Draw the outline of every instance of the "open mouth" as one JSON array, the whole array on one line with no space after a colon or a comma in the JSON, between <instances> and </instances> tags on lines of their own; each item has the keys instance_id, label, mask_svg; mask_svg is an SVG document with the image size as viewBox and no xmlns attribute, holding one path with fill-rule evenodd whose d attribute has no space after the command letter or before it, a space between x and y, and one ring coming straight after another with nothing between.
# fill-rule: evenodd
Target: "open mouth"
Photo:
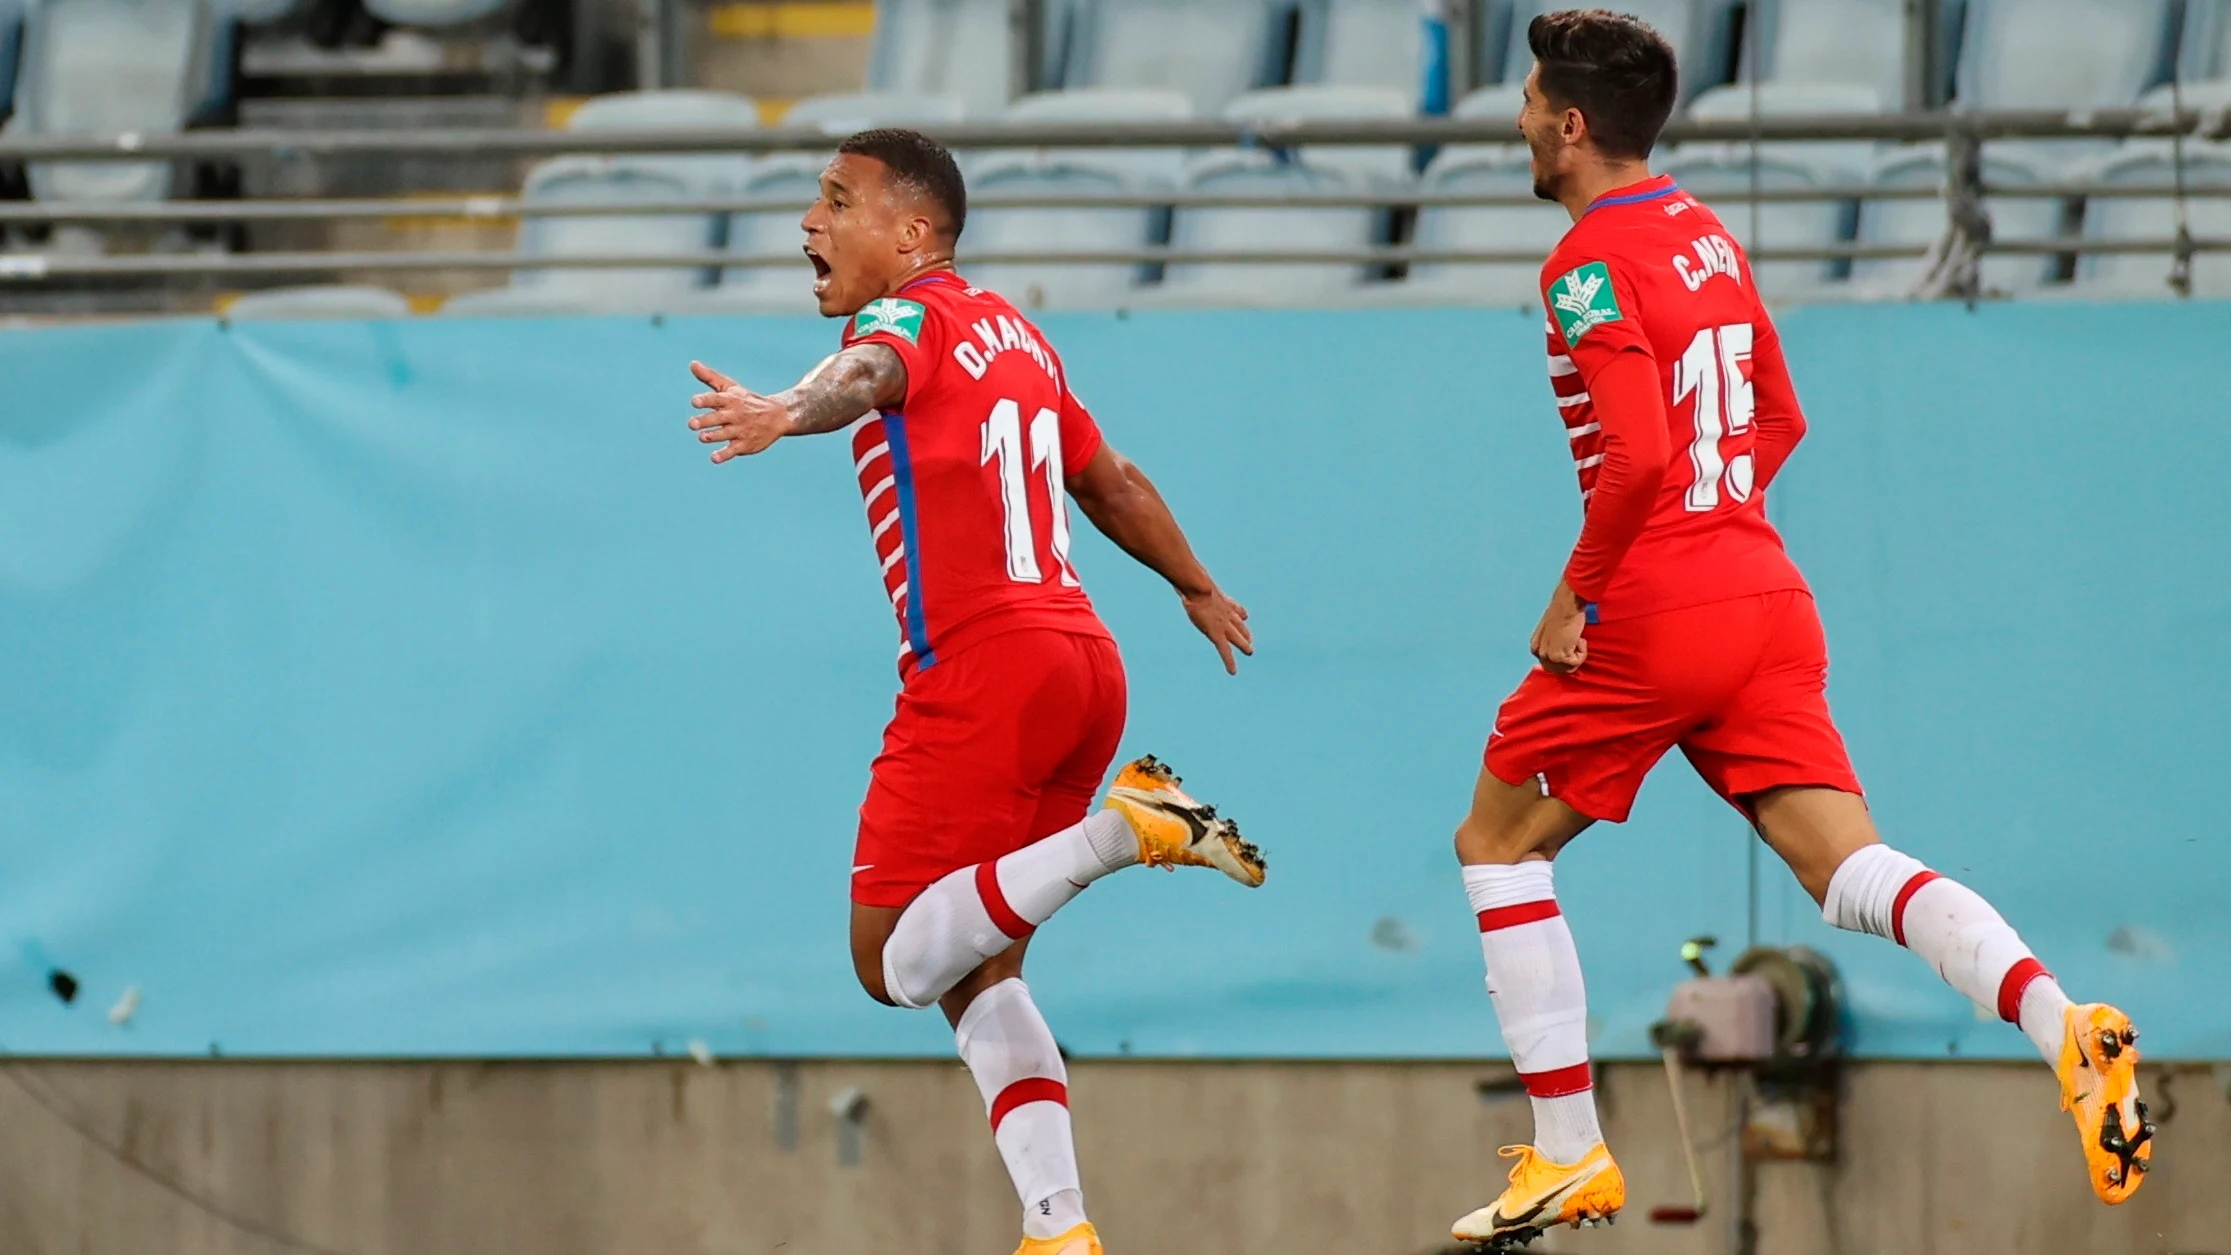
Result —
<instances>
[{"instance_id":1,"label":"open mouth","mask_svg":"<svg viewBox=\"0 0 2231 1255\"><path fill-rule=\"evenodd\" d=\"M807 258L814 268L816 277L813 290L818 294L827 286L832 270L828 262L824 259L809 246L803 250Z\"/></svg>"}]
</instances>

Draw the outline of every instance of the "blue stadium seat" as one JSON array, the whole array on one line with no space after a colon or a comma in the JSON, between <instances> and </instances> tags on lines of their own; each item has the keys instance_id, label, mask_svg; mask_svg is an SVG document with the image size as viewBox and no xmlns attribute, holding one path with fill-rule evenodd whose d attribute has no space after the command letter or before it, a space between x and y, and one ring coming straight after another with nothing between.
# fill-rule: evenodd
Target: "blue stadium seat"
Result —
<instances>
[{"instance_id":1,"label":"blue stadium seat","mask_svg":"<svg viewBox=\"0 0 2231 1255\"><path fill-rule=\"evenodd\" d=\"M1906 0L1753 0L1744 48L1739 51L1735 70L1738 83L1752 79L1751 59L1755 54L1757 77L1763 82L1798 85L1853 84L1873 89L1880 108L1895 109L1903 102L1905 87Z\"/></svg>"},{"instance_id":2,"label":"blue stadium seat","mask_svg":"<svg viewBox=\"0 0 2231 1255\"><path fill-rule=\"evenodd\" d=\"M1850 207L1836 202L1768 203L1757 209L1757 239L1752 234L1753 210L1744 200L1753 184L1752 158L1745 153L1681 152L1664 162L1661 169L1673 175L1683 188L1713 208L1740 244L1750 251L1827 247L1850 238ZM1838 267L1831 261L1755 261L1754 272L1760 291L1768 296L1801 298L1829 294ZM1834 174L1795 158L1762 153L1757 160L1756 184L1764 190L1789 190L1822 187L1839 181Z\"/></svg>"},{"instance_id":3,"label":"blue stadium seat","mask_svg":"<svg viewBox=\"0 0 2231 1255\"><path fill-rule=\"evenodd\" d=\"M2091 179L2114 186L2162 189L2162 195L2151 197L2091 197L2086 206L2082 231L2087 240L2169 240L2176 231L2176 206L2171 191L2177 183L2172 146L2166 140L2129 141L2087 173ZM2231 144L2185 143L2182 176L2185 187L2208 189L2218 194L2186 198L2185 211L2188 228L2195 237L2231 238L2231 176ZM2171 258L2165 253L2086 255L2078 262L2076 291L2096 295L2167 297ZM2231 297L2231 253L2211 252L2196 254L2190 271L2194 296Z\"/></svg>"},{"instance_id":4,"label":"blue stadium seat","mask_svg":"<svg viewBox=\"0 0 2231 1255\"><path fill-rule=\"evenodd\" d=\"M1942 197L1926 199L1869 199L1860 203L1857 240L1865 244L1931 246L1947 234L1948 212ZM2062 233L2063 201L2036 197L1993 197L1986 200L1996 239L2051 239ZM1941 145L1922 149L1894 150L1879 159L1868 180L1884 188L1943 188L1946 179L1945 158ZM1885 300L1909 295L1928 271L1926 258L1855 261L1850 275L1856 295ZM1988 254L1981 263L1981 279L1987 291L2014 294L2032 293L2049 280L2053 265L2051 256ZM2047 181L2038 168L2011 152L1986 152L1983 173L1986 184L2035 185Z\"/></svg>"},{"instance_id":5,"label":"blue stadium seat","mask_svg":"<svg viewBox=\"0 0 2231 1255\"><path fill-rule=\"evenodd\" d=\"M998 291L1022 307L1088 308L1116 306L1131 298L1143 268L1135 265L1053 266L968 263L971 253L1017 253L1133 249L1152 243L1162 234L1166 212L1154 209L974 209L962 243L962 268L972 281ZM991 151L975 162L970 174L971 194L1114 193L1165 190L1174 186L1183 172L1183 153L1175 149L1061 149ZM1039 123L1178 121L1192 116L1188 99L1174 91L1090 88L1037 94L1017 102L1005 115L1008 121Z\"/></svg>"},{"instance_id":6,"label":"blue stadium seat","mask_svg":"<svg viewBox=\"0 0 2231 1255\"><path fill-rule=\"evenodd\" d=\"M1622 0L1608 7L1643 19L1673 46L1678 64L1682 99L1688 99L1704 89L1730 79L1733 44L1732 0ZM1523 34L1533 18L1543 13L1576 7L1573 0L1517 0L1512 13L1512 34L1508 42L1502 80L1508 84L1524 81L1533 59Z\"/></svg>"},{"instance_id":7,"label":"blue stadium seat","mask_svg":"<svg viewBox=\"0 0 2231 1255\"><path fill-rule=\"evenodd\" d=\"M397 26L436 29L458 26L488 17L510 6L513 0L363 0L366 11L379 20Z\"/></svg>"},{"instance_id":8,"label":"blue stadium seat","mask_svg":"<svg viewBox=\"0 0 2231 1255\"><path fill-rule=\"evenodd\" d=\"M1287 56L1285 5L1266 0L1085 0L1063 85L1170 89L1184 93L1199 113L1214 113L1245 91L1277 82Z\"/></svg>"},{"instance_id":9,"label":"blue stadium seat","mask_svg":"<svg viewBox=\"0 0 2231 1255\"><path fill-rule=\"evenodd\" d=\"M137 3L126 0L48 0L31 11L23 35L12 132L29 134L142 132L161 133L179 131L211 94L216 15L202 0ZM160 200L173 193L174 167L166 162L34 163L28 171L32 194L40 200Z\"/></svg>"},{"instance_id":10,"label":"blue stadium seat","mask_svg":"<svg viewBox=\"0 0 2231 1255\"><path fill-rule=\"evenodd\" d=\"M2132 105L2147 88L2166 80L2177 36L2171 19L2177 0L1970 0L1958 66L1957 97L1961 105L1975 109L2112 107Z\"/></svg>"},{"instance_id":11,"label":"blue stadium seat","mask_svg":"<svg viewBox=\"0 0 2231 1255\"><path fill-rule=\"evenodd\" d=\"M800 251L803 240L799 210L738 213L727 220L726 251L743 256L788 255L796 260L793 266L729 266L721 272L719 292L708 299L718 303L777 309L811 309L811 270ZM781 119L785 127L816 127L835 139L876 125L930 128L962 121L966 107L955 98L899 93L859 93L809 97L798 102ZM739 194L755 198L787 198L802 204L817 198L819 176L830 157L830 152L777 152L754 160L736 188Z\"/></svg>"},{"instance_id":12,"label":"blue stadium seat","mask_svg":"<svg viewBox=\"0 0 2231 1255\"><path fill-rule=\"evenodd\" d=\"M240 295L225 309L224 316L231 321L271 321L313 319L345 319L358 320L406 318L411 314L409 302L401 295L385 288L351 285L306 285L263 290Z\"/></svg>"},{"instance_id":13,"label":"blue stadium seat","mask_svg":"<svg viewBox=\"0 0 2231 1255\"><path fill-rule=\"evenodd\" d=\"M971 114L993 114L1006 105L1013 95L1014 56L1008 0L878 0L868 86L878 92L949 97L960 100Z\"/></svg>"},{"instance_id":14,"label":"blue stadium seat","mask_svg":"<svg viewBox=\"0 0 2231 1255\"><path fill-rule=\"evenodd\" d=\"M1289 191L1402 190L1411 184L1408 149L1397 146L1347 147L1326 146L1283 153L1258 149L1210 153L1193 161L1186 175L1185 188L1200 193L1267 194ZM1387 214L1374 208L1182 208L1173 216L1172 245L1182 251L1269 252L1362 248L1385 241ZM1337 299L1353 292L1369 272L1364 266L1314 263L1212 264L1171 265L1162 286L1171 296L1192 301L1218 300L1244 304ZM1390 88L1306 87L1258 91L1236 98L1224 112L1229 119L1261 122L1332 118L1405 118L1413 115L1409 94Z\"/></svg>"},{"instance_id":15,"label":"blue stadium seat","mask_svg":"<svg viewBox=\"0 0 2231 1255\"><path fill-rule=\"evenodd\" d=\"M1410 267L1407 288L1422 299L1527 307L1538 303L1540 264L1572 225L1561 205L1538 201L1522 206L1424 207L1418 214L1412 240L1417 248L1456 251L1526 251L1536 256L1531 263L1482 265L1426 264ZM1421 192L1531 196L1532 180L1525 146L1456 145L1442 149L1428 165L1420 180ZM1476 90L1457 103L1451 115L1461 118L1494 119L1515 124L1520 92L1514 84Z\"/></svg>"}]
</instances>

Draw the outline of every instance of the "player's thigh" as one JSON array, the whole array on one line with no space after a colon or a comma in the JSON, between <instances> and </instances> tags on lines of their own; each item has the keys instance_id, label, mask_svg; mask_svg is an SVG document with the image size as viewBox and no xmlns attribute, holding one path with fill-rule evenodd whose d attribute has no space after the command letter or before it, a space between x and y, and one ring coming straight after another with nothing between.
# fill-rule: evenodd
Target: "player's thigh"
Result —
<instances>
[{"instance_id":1,"label":"player's thigh","mask_svg":"<svg viewBox=\"0 0 2231 1255\"><path fill-rule=\"evenodd\" d=\"M1811 787L1857 795L1861 788L1826 700L1828 660L1825 638L1810 594L1797 590L1739 599L1720 605L1716 636L1729 651L1750 650L1757 662L1704 722L1682 738L1681 747L1704 781L1724 798L1755 819L1755 799L1771 790Z\"/></svg>"},{"instance_id":2,"label":"player's thigh","mask_svg":"<svg viewBox=\"0 0 2231 1255\"><path fill-rule=\"evenodd\" d=\"M853 861L852 898L863 906L902 907L942 876L1012 849L1026 829L1037 802L1037 784L1024 761L1018 694L1031 677L1011 674L1002 656L984 650L994 639L942 660L909 680L872 769Z\"/></svg>"},{"instance_id":3,"label":"player's thigh","mask_svg":"<svg viewBox=\"0 0 2231 1255\"><path fill-rule=\"evenodd\" d=\"M1126 725L1128 709L1127 678L1115 642L1101 637L1071 636L1067 647L1075 656L1073 677L1074 701L1051 713L1047 726L1037 730L1043 743L1066 748L1045 775L1025 838L1033 842L1080 822L1089 812L1092 801L1107 778Z\"/></svg>"},{"instance_id":4,"label":"player's thigh","mask_svg":"<svg viewBox=\"0 0 2231 1255\"><path fill-rule=\"evenodd\" d=\"M1522 804L1529 789L1536 798L1553 799L1588 820L1625 821L1646 774L1692 723L1691 703L1678 687L1665 684L1655 624L1639 619L1589 627L1587 660L1575 673L1560 676L1535 667L1500 707L1484 756L1483 789L1492 781L1507 786L1503 791L1487 789L1489 797L1505 797L1508 803L1483 818L1489 823Z\"/></svg>"},{"instance_id":5,"label":"player's thigh","mask_svg":"<svg viewBox=\"0 0 2231 1255\"><path fill-rule=\"evenodd\" d=\"M903 908L870 906L856 902L852 904L849 925L850 950L856 976L865 991L874 999L887 1005L897 1005L888 994L883 973L883 956L885 948L903 912Z\"/></svg>"},{"instance_id":6,"label":"player's thigh","mask_svg":"<svg viewBox=\"0 0 2231 1255\"><path fill-rule=\"evenodd\" d=\"M1554 858L1564 845L1595 821L1565 803L1542 792L1534 780L1513 784L1502 781L1483 765L1476 782L1469 811L1456 832L1455 847L1459 862L1467 866L1516 864L1530 857Z\"/></svg>"}]
</instances>

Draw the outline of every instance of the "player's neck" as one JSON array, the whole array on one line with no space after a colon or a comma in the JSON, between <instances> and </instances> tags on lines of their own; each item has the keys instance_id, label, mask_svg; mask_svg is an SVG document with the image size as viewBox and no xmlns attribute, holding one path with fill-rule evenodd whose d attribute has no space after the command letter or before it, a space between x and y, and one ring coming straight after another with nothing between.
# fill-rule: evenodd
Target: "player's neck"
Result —
<instances>
[{"instance_id":1,"label":"player's neck","mask_svg":"<svg viewBox=\"0 0 2231 1255\"><path fill-rule=\"evenodd\" d=\"M1593 203L1609 192L1653 178L1647 162L1642 160L1592 162L1575 172L1558 199L1576 223Z\"/></svg>"},{"instance_id":2,"label":"player's neck","mask_svg":"<svg viewBox=\"0 0 2231 1255\"><path fill-rule=\"evenodd\" d=\"M897 295L907 285L926 275L942 272L949 273L954 272L954 262L950 256L925 259L917 264L910 266L888 282L882 295L888 297Z\"/></svg>"}]
</instances>

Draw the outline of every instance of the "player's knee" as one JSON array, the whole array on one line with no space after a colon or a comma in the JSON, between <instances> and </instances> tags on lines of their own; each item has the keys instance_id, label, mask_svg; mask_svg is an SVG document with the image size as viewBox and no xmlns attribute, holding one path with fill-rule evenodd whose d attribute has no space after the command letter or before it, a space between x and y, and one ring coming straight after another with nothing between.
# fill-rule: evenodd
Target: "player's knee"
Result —
<instances>
[{"instance_id":1,"label":"player's knee","mask_svg":"<svg viewBox=\"0 0 2231 1255\"><path fill-rule=\"evenodd\" d=\"M865 992L874 1000L885 1005L895 1007L900 1005L888 992L880 954L872 956L855 955L855 973Z\"/></svg>"},{"instance_id":2,"label":"player's knee","mask_svg":"<svg viewBox=\"0 0 2231 1255\"><path fill-rule=\"evenodd\" d=\"M1456 830L1454 841L1455 853L1460 864L1468 865L1514 864L1539 851L1539 843L1521 828L1485 824L1468 817Z\"/></svg>"}]
</instances>

